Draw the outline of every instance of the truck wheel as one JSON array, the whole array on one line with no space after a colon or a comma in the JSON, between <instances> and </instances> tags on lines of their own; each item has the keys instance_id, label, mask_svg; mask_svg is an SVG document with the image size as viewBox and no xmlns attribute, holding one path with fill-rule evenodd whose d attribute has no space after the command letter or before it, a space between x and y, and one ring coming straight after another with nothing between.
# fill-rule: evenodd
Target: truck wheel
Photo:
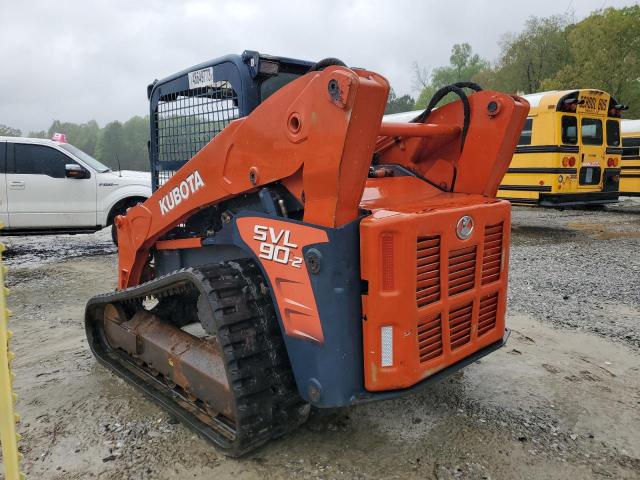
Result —
<instances>
[{"instance_id":1,"label":"truck wheel","mask_svg":"<svg viewBox=\"0 0 640 480\"><path fill-rule=\"evenodd\" d=\"M115 205L110 212L108 218L108 225L110 221L111 229L111 235L114 245L118 246L117 229L115 222L115 218L119 215L125 215L128 209L137 205L143 202L147 199L143 197L129 197L122 200Z\"/></svg>"}]
</instances>

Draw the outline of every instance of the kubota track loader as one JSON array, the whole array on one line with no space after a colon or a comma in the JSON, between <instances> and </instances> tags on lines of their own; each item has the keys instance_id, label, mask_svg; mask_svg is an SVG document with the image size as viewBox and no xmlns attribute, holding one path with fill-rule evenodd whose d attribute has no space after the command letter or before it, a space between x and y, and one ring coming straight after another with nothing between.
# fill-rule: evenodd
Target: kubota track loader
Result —
<instances>
[{"instance_id":1,"label":"kubota track loader","mask_svg":"<svg viewBox=\"0 0 640 480\"><path fill-rule=\"evenodd\" d=\"M408 124L381 121L390 87L383 76L330 59L315 64L248 51L201 64L150 85L152 197L116 219L119 242L118 291L92 298L86 307L86 330L91 348L99 361L142 390L173 415L231 455L238 456L306 421L310 406L335 407L398 396L443 377L504 345L510 220L510 204L493 197L508 166L529 107L521 98L481 89L474 84L455 84L438 92L425 112ZM450 91L460 99L434 110L435 103Z\"/></svg>"}]
</instances>

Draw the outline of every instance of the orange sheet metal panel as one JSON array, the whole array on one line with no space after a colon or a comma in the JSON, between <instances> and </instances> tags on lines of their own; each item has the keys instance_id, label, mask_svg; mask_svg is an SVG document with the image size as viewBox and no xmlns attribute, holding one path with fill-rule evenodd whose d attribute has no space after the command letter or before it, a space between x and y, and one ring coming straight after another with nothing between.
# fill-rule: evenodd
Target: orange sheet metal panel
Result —
<instances>
[{"instance_id":1,"label":"orange sheet metal panel","mask_svg":"<svg viewBox=\"0 0 640 480\"><path fill-rule=\"evenodd\" d=\"M368 281L368 293L362 297L364 314L363 329L365 384L366 390L375 391L399 389L411 386L502 338L505 330L504 318L506 306L510 215L510 203L476 195L438 193L415 178L402 177L387 179L369 179L363 203L374 212L360 223L362 278ZM385 194L395 189L403 189L406 198L414 197L415 201L396 208L381 208ZM381 327L393 327L392 365L382 366L383 349ZM473 227L468 239L461 239L457 231L459 227L463 236L469 229L469 217ZM388 362L389 354L387 345L386 357Z\"/></svg>"}]
</instances>

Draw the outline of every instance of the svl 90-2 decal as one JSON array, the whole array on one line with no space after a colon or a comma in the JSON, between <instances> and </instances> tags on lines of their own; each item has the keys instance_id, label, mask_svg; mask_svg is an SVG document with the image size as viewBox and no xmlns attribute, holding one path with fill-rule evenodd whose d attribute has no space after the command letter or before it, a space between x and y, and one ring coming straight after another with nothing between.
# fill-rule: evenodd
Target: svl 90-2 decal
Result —
<instances>
[{"instance_id":1,"label":"svl 90-2 decal","mask_svg":"<svg viewBox=\"0 0 640 480\"><path fill-rule=\"evenodd\" d=\"M285 221L261 217L243 217L236 220L239 232L243 240L254 253L261 263L271 285L286 335L322 343L324 338L315 298L302 251L304 246L328 242L327 232L321 229Z\"/></svg>"},{"instance_id":2,"label":"svl 90-2 decal","mask_svg":"<svg viewBox=\"0 0 640 480\"><path fill-rule=\"evenodd\" d=\"M276 234L276 228L257 224L254 227L254 232L253 239L260 242L259 251L259 257L268 260L283 264L289 264L293 267L300 268L303 261L302 257L292 254L292 250L298 249L298 245L290 241L291 235L291 230L279 230Z\"/></svg>"}]
</instances>

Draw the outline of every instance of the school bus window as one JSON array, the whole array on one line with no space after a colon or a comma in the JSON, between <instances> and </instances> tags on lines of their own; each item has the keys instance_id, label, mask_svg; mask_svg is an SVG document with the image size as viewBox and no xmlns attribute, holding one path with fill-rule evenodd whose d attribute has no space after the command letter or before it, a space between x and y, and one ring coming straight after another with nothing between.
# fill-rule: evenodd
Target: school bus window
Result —
<instances>
[{"instance_id":1,"label":"school bus window","mask_svg":"<svg viewBox=\"0 0 640 480\"><path fill-rule=\"evenodd\" d=\"M577 144L577 117L564 115L561 120L562 132L562 144Z\"/></svg>"},{"instance_id":2,"label":"school bus window","mask_svg":"<svg viewBox=\"0 0 640 480\"><path fill-rule=\"evenodd\" d=\"M640 156L640 138L622 138L623 152L623 156L628 157L636 156Z\"/></svg>"},{"instance_id":3,"label":"school bus window","mask_svg":"<svg viewBox=\"0 0 640 480\"><path fill-rule=\"evenodd\" d=\"M517 145L530 145L532 138L532 127L533 119L529 117L525 122Z\"/></svg>"},{"instance_id":4,"label":"school bus window","mask_svg":"<svg viewBox=\"0 0 640 480\"><path fill-rule=\"evenodd\" d=\"M581 119L581 129L582 143L585 145L602 145L603 141L602 127L602 123L600 119L586 118Z\"/></svg>"},{"instance_id":5,"label":"school bus window","mask_svg":"<svg viewBox=\"0 0 640 480\"><path fill-rule=\"evenodd\" d=\"M607 120L606 126L607 130L607 145L614 147L620 146L620 125L618 121L614 120Z\"/></svg>"}]
</instances>

